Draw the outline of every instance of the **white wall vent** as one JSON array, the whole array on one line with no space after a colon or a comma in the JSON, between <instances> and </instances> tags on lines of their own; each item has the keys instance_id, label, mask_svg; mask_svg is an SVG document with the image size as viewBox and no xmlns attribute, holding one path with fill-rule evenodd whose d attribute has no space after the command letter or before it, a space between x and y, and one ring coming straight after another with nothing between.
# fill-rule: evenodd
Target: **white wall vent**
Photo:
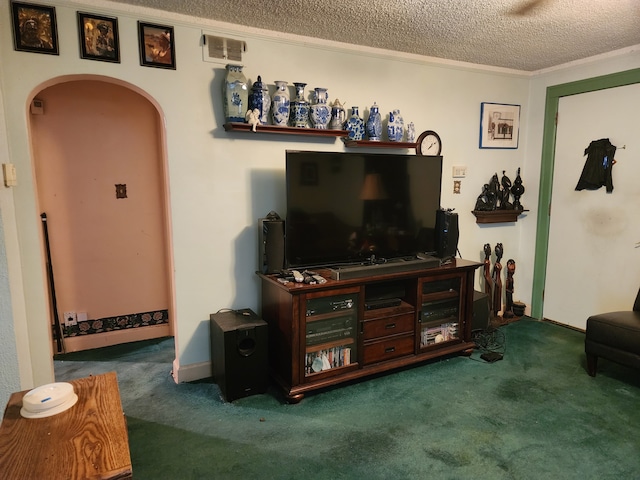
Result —
<instances>
[{"instance_id":1,"label":"white wall vent","mask_svg":"<svg viewBox=\"0 0 640 480\"><path fill-rule=\"evenodd\" d=\"M203 54L203 61L218 63L237 62L242 62L242 55L247 50L246 41L235 39L211 35L207 34L203 34L202 40Z\"/></svg>"}]
</instances>

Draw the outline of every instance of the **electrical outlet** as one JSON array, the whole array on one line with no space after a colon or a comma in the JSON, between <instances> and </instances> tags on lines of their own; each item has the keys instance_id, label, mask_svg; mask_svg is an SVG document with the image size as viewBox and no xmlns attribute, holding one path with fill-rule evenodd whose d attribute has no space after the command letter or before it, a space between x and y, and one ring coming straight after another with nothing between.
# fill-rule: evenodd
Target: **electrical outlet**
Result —
<instances>
[{"instance_id":1,"label":"electrical outlet","mask_svg":"<svg viewBox=\"0 0 640 480\"><path fill-rule=\"evenodd\" d=\"M64 322L66 327L77 325L77 316L76 312L71 311L69 312L64 312L63 314Z\"/></svg>"},{"instance_id":2,"label":"electrical outlet","mask_svg":"<svg viewBox=\"0 0 640 480\"><path fill-rule=\"evenodd\" d=\"M453 193L456 194L460 194L461 188L461 180L454 180L453 185Z\"/></svg>"}]
</instances>

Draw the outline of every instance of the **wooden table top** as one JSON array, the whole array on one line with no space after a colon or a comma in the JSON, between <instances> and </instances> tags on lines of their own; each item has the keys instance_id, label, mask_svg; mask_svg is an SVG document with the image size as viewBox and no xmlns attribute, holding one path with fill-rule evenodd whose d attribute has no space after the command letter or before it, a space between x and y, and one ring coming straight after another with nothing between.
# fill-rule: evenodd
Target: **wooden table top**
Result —
<instances>
[{"instance_id":1,"label":"wooden table top","mask_svg":"<svg viewBox=\"0 0 640 480\"><path fill-rule=\"evenodd\" d=\"M81 479L132 479L132 471L126 422L122 408L116 374L111 372L104 374L70 381L78 398L77 403L67 411L45 418L25 418L21 416L22 398L28 391L13 393L8 402L0 428L0 478L25 480L32 479L64 480Z\"/></svg>"}]
</instances>

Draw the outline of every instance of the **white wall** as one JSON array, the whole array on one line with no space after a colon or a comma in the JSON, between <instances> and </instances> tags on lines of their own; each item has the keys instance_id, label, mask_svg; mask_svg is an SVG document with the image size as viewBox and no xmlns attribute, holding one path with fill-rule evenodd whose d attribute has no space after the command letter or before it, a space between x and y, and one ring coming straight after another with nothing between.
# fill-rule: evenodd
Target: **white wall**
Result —
<instances>
[{"instance_id":1,"label":"white wall","mask_svg":"<svg viewBox=\"0 0 640 480\"><path fill-rule=\"evenodd\" d=\"M33 385L32 367L25 309L24 294L19 254L19 243L16 229L15 208L12 190L0 185L0 332L0 366L0 405L5 405L11 393ZM2 86L0 82L0 164L8 163L9 159L4 110ZM2 62L0 62L0 79L2 70Z\"/></svg>"},{"instance_id":2,"label":"white wall","mask_svg":"<svg viewBox=\"0 0 640 480\"><path fill-rule=\"evenodd\" d=\"M156 101L165 116L175 274L177 359L180 369L209 362L208 315L222 308L259 308L259 282L254 273L257 267L257 219L272 210L284 213L284 151L290 149L344 151L341 141L314 138L226 133L222 127L221 85L225 65L203 62L200 44L201 31L246 39L245 73L253 82L259 74L271 86L274 80L300 81L328 88L330 100L338 98L348 106L359 105L362 113L375 101L385 113L399 107L406 122L414 121L418 134L425 129L437 130L443 140L444 172L442 205L460 212L460 250L464 258L481 260L483 244L503 242L506 258L514 258L518 264L515 298L528 303L530 297L535 228L539 150L544 99L539 93L556 78L553 74L532 80L529 75L348 47L307 39L303 42L246 29L104 2L81 3L56 1L61 56L14 52L10 36L11 26L7 8L0 10L0 55L10 161L16 164L20 185L12 190L16 219L5 224L5 235L20 237L19 252L15 244L7 254L20 256L23 291L12 294L14 305L15 324L27 325L34 385L52 380L47 306L35 190L31 174L26 107L36 89L60 76L91 73L119 79L146 91ZM470 212L483 185L495 173L504 170L513 178L520 166L527 191L521 201L531 212L515 224L478 226ZM114 64L79 59L75 13L78 9L118 17L122 63ZM519 150L478 150L480 103L484 101L522 105ZM163 70L138 66L136 20L168 24L175 27L177 71ZM462 182L462 194L452 194L451 166L468 165L468 175ZM592 76L588 68L577 75Z\"/></svg>"}]
</instances>

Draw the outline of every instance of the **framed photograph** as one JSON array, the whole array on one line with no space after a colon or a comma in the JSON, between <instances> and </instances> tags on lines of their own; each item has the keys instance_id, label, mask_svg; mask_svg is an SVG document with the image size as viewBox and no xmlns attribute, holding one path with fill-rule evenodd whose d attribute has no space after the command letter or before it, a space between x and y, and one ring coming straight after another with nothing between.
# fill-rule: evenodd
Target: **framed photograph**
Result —
<instances>
[{"instance_id":1,"label":"framed photograph","mask_svg":"<svg viewBox=\"0 0 640 480\"><path fill-rule=\"evenodd\" d=\"M106 17L87 13L77 12L80 49L81 58L95 60L120 63L120 54L118 34L118 23L117 18Z\"/></svg>"},{"instance_id":2,"label":"framed photograph","mask_svg":"<svg viewBox=\"0 0 640 480\"><path fill-rule=\"evenodd\" d=\"M144 66L171 69L176 69L174 27L146 23L138 21L139 37L140 63Z\"/></svg>"},{"instance_id":3,"label":"framed photograph","mask_svg":"<svg viewBox=\"0 0 640 480\"><path fill-rule=\"evenodd\" d=\"M480 137L479 148L506 149L518 149L519 129L520 105L503 104L483 102L481 106Z\"/></svg>"},{"instance_id":4,"label":"framed photograph","mask_svg":"<svg viewBox=\"0 0 640 480\"><path fill-rule=\"evenodd\" d=\"M11 5L13 25L14 43L15 50L20 51L48 54L59 55L55 7L32 4L12 1Z\"/></svg>"}]
</instances>

